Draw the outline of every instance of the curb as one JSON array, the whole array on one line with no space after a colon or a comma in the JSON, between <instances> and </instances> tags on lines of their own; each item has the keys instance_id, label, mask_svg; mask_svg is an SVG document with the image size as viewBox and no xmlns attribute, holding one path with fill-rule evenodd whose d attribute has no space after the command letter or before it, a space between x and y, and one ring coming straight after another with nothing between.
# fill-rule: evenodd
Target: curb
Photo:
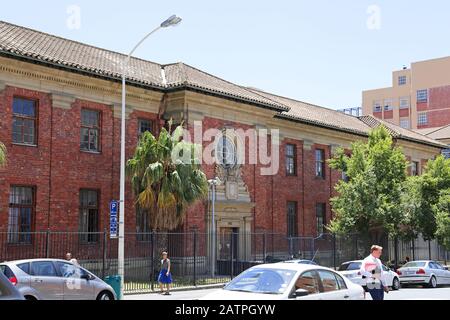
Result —
<instances>
[{"instance_id":1,"label":"curb","mask_svg":"<svg viewBox=\"0 0 450 320\"><path fill-rule=\"evenodd\" d=\"M216 289L223 288L223 286L227 283L223 283L221 284L208 285L196 286L187 287L175 288L171 288L170 292L179 292L190 291L199 290L212 289ZM124 296L146 295L149 294L159 294L159 290L153 290L155 291L141 292L137 292L125 293Z\"/></svg>"}]
</instances>

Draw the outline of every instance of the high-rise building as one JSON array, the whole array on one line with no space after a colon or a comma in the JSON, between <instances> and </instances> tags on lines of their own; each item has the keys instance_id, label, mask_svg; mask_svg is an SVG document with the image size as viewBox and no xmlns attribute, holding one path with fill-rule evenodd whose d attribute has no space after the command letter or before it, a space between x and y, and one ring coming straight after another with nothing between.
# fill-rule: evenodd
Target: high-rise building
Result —
<instances>
[{"instance_id":1,"label":"high-rise building","mask_svg":"<svg viewBox=\"0 0 450 320\"><path fill-rule=\"evenodd\" d=\"M412 63L410 68L405 67L400 70L394 71L392 77L393 84L392 87L363 91L363 115L371 115L398 125L404 128L411 129L419 129L441 127L450 124L450 57L440 58Z\"/></svg>"}]
</instances>

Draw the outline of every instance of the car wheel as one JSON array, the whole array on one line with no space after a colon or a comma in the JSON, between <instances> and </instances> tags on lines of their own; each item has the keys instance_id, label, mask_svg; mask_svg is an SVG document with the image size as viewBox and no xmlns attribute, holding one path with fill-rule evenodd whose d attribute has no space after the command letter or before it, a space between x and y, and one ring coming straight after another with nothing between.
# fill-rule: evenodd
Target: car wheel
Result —
<instances>
[{"instance_id":1,"label":"car wheel","mask_svg":"<svg viewBox=\"0 0 450 320\"><path fill-rule=\"evenodd\" d=\"M428 282L428 287L431 288L436 288L437 286L437 281L435 276L432 276L430 279L429 284Z\"/></svg>"},{"instance_id":2,"label":"car wheel","mask_svg":"<svg viewBox=\"0 0 450 320\"><path fill-rule=\"evenodd\" d=\"M399 290L401 285L399 279L395 277L393 280L392 289L396 291L397 290Z\"/></svg>"},{"instance_id":3,"label":"car wheel","mask_svg":"<svg viewBox=\"0 0 450 320\"><path fill-rule=\"evenodd\" d=\"M26 299L24 300L31 301L36 301L37 299L33 296L27 295L23 297Z\"/></svg>"},{"instance_id":4,"label":"car wheel","mask_svg":"<svg viewBox=\"0 0 450 320\"><path fill-rule=\"evenodd\" d=\"M98 295L97 300L103 300L107 301L110 300L114 300L114 298L113 294L107 291L104 291L102 292Z\"/></svg>"}]
</instances>

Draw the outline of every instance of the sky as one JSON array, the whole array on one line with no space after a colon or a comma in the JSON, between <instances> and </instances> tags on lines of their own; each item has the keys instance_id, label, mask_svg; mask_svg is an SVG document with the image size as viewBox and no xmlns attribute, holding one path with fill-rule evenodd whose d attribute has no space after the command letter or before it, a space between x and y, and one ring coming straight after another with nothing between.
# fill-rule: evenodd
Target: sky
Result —
<instances>
[{"instance_id":1,"label":"sky","mask_svg":"<svg viewBox=\"0 0 450 320\"><path fill-rule=\"evenodd\" d=\"M123 0L48 0L32 1L3 1L0 11L0 20L24 26L118 52L128 53L141 38L173 13L183 18L183 23L176 27L161 30L150 38L136 51L135 56L163 64L181 61L224 79L241 85L254 87L273 93L335 109L361 106L362 90L391 86L391 73L413 62L450 55L450 18L450 0L420 0L309 0L271 0L225 0L221 1L203 0L167 0L163 1Z\"/></svg>"}]
</instances>

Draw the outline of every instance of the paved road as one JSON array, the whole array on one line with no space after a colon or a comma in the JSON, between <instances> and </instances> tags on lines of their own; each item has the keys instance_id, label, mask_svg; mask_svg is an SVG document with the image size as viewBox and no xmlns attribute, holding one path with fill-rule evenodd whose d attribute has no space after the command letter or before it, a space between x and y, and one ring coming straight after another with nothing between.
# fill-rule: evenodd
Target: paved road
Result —
<instances>
[{"instance_id":1,"label":"paved road","mask_svg":"<svg viewBox=\"0 0 450 320\"><path fill-rule=\"evenodd\" d=\"M431 289L418 287L413 287L409 288L405 288L398 291L393 291L386 295L386 300L450 300L450 287L444 287L435 289ZM159 294L129 295L124 298L127 300L189 300L198 299L217 289L208 289L206 290L199 290L185 291L173 292L171 296L163 296ZM370 300L369 295L366 300Z\"/></svg>"}]
</instances>

